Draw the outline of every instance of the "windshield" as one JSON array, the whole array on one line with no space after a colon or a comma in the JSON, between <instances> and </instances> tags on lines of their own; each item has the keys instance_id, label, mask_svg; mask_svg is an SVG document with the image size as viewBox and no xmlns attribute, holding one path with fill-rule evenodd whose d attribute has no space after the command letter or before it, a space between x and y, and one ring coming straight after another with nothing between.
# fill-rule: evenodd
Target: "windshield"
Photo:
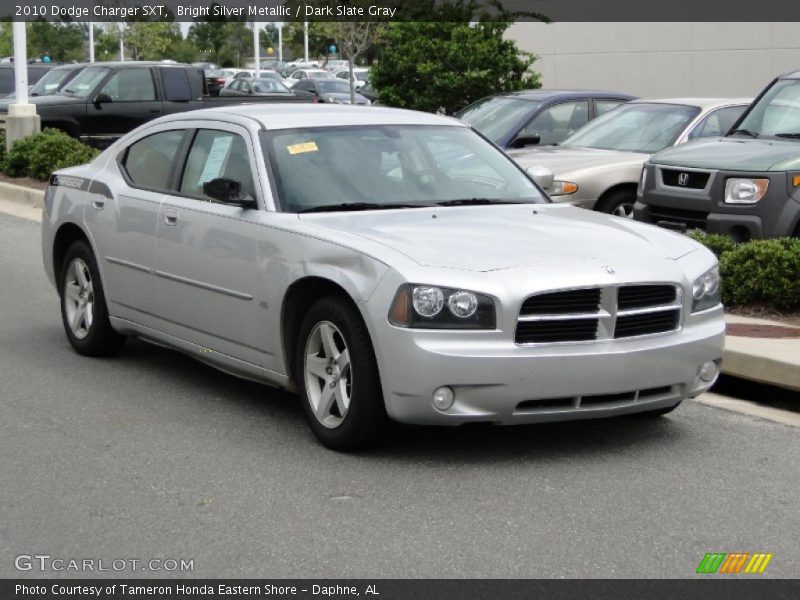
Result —
<instances>
[{"instance_id":1,"label":"windshield","mask_svg":"<svg viewBox=\"0 0 800 600\"><path fill-rule=\"evenodd\" d=\"M379 208L383 205L401 205L405 207L429 206L439 202L462 203L522 202L544 203L549 201L508 157L465 127L393 125L389 126L350 126L267 132L265 146L276 175L276 186L282 208L287 212L299 212L317 209L346 210L364 205Z\"/></svg>"},{"instance_id":2,"label":"windshield","mask_svg":"<svg viewBox=\"0 0 800 600\"><path fill-rule=\"evenodd\" d=\"M30 96L37 96L50 95L56 93L60 85L73 70L71 69L52 69L41 78L31 89L29 93Z\"/></svg>"},{"instance_id":3,"label":"windshield","mask_svg":"<svg viewBox=\"0 0 800 600\"><path fill-rule=\"evenodd\" d=\"M777 81L756 104L751 111L731 135L742 135L742 130L759 136L793 139L800 139L800 79L787 79Z\"/></svg>"},{"instance_id":4,"label":"windshield","mask_svg":"<svg viewBox=\"0 0 800 600\"><path fill-rule=\"evenodd\" d=\"M626 151L652 154L674 144L678 138L688 125L700 112L700 108L692 106L661 103L632 103L623 105L591 121L563 142L563 146Z\"/></svg>"},{"instance_id":5,"label":"windshield","mask_svg":"<svg viewBox=\"0 0 800 600\"><path fill-rule=\"evenodd\" d=\"M88 96L106 76L110 70L106 68L86 68L74 78L66 84L59 93L77 97L84 98Z\"/></svg>"},{"instance_id":6,"label":"windshield","mask_svg":"<svg viewBox=\"0 0 800 600\"><path fill-rule=\"evenodd\" d=\"M326 71L307 71L308 77L316 79L320 78L324 79L333 77L331 73Z\"/></svg>"},{"instance_id":7,"label":"windshield","mask_svg":"<svg viewBox=\"0 0 800 600\"><path fill-rule=\"evenodd\" d=\"M516 131L523 122L539 107L539 103L515 98L497 96L483 99L467 107L455 116L471 125L482 134L496 143L500 143L505 138Z\"/></svg>"},{"instance_id":8,"label":"windshield","mask_svg":"<svg viewBox=\"0 0 800 600\"><path fill-rule=\"evenodd\" d=\"M350 85L348 82L337 79L330 79L332 80L319 81L317 85L322 93L349 93L350 89Z\"/></svg>"}]
</instances>

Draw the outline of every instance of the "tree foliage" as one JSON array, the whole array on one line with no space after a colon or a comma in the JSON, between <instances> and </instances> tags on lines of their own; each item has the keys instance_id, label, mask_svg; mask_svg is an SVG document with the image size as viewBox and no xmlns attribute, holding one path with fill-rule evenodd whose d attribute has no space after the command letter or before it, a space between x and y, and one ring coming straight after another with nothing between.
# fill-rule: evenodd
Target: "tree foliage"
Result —
<instances>
[{"instance_id":1,"label":"tree foliage","mask_svg":"<svg viewBox=\"0 0 800 600\"><path fill-rule=\"evenodd\" d=\"M444 5L429 7L426 14L414 17L422 20L388 23L382 37L382 47L378 63L373 67L371 80L383 105L450 114L481 98L493 93L540 87L538 74L529 69L535 61L534 55L520 51L513 41L504 39L504 34L517 14L506 12L498 5L493 13L476 15L478 3L473 0L461 0Z\"/></svg>"}]
</instances>

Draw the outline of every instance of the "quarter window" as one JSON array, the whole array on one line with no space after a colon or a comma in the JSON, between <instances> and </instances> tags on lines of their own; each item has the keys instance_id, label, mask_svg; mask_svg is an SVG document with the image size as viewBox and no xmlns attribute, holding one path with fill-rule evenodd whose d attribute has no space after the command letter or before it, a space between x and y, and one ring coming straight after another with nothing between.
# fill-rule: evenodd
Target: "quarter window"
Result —
<instances>
[{"instance_id":1,"label":"quarter window","mask_svg":"<svg viewBox=\"0 0 800 600\"><path fill-rule=\"evenodd\" d=\"M625 101L613 99L596 99L595 104L596 116L599 116L617 107Z\"/></svg>"},{"instance_id":2,"label":"quarter window","mask_svg":"<svg viewBox=\"0 0 800 600\"><path fill-rule=\"evenodd\" d=\"M544 109L524 128L520 135L525 136L538 135L540 139L539 144L544 145L559 143L568 137L578 129L588 122L588 100L573 102L565 102Z\"/></svg>"},{"instance_id":3,"label":"quarter window","mask_svg":"<svg viewBox=\"0 0 800 600\"><path fill-rule=\"evenodd\" d=\"M734 106L722 108L712 112L699 122L690 133L688 137L690 139L715 136L725 136L731 127L744 111L747 106Z\"/></svg>"},{"instance_id":4,"label":"quarter window","mask_svg":"<svg viewBox=\"0 0 800 600\"><path fill-rule=\"evenodd\" d=\"M170 186L170 178L173 163L184 135L184 130L172 130L151 135L136 142L127 149L123 162L123 168L134 187L167 192Z\"/></svg>"},{"instance_id":5,"label":"quarter window","mask_svg":"<svg viewBox=\"0 0 800 600\"><path fill-rule=\"evenodd\" d=\"M216 178L227 178L240 182L242 196L254 197L254 185L247 146L242 136L231 132L216 130L199 130L190 150L180 186L180 193L203 200L211 200L203 191L203 184Z\"/></svg>"}]
</instances>

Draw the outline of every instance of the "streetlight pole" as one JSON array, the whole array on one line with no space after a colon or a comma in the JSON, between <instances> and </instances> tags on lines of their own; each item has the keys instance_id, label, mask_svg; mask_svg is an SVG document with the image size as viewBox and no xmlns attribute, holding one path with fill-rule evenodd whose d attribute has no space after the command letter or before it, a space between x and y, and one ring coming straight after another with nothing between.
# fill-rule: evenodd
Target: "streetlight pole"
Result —
<instances>
[{"instance_id":1,"label":"streetlight pole","mask_svg":"<svg viewBox=\"0 0 800 600\"><path fill-rule=\"evenodd\" d=\"M281 63L283 58L282 47L282 33L283 23L278 23L278 59Z\"/></svg>"},{"instance_id":2,"label":"streetlight pole","mask_svg":"<svg viewBox=\"0 0 800 600\"><path fill-rule=\"evenodd\" d=\"M88 38L89 52L89 62L91 63L95 62L95 57L94 34L94 26L93 22L89 22Z\"/></svg>"},{"instance_id":3,"label":"streetlight pole","mask_svg":"<svg viewBox=\"0 0 800 600\"><path fill-rule=\"evenodd\" d=\"M308 27L308 21L304 21L304 62L307 63L309 62L309 50Z\"/></svg>"},{"instance_id":4,"label":"streetlight pole","mask_svg":"<svg viewBox=\"0 0 800 600\"><path fill-rule=\"evenodd\" d=\"M259 23L254 21L253 24L253 38L254 50L255 72L255 78L260 78L261 74L260 66L259 35Z\"/></svg>"},{"instance_id":5,"label":"streetlight pole","mask_svg":"<svg viewBox=\"0 0 800 600\"><path fill-rule=\"evenodd\" d=\"M12 25L14 58L15 86L15 99L9 106L6 121L6 149L9 150L14 142L27 136L40 131L40 118L36 113L36 106L28 102L28 80L27 57L26 23L21 21L14 21Z\"/></svg>"}]
</instances>

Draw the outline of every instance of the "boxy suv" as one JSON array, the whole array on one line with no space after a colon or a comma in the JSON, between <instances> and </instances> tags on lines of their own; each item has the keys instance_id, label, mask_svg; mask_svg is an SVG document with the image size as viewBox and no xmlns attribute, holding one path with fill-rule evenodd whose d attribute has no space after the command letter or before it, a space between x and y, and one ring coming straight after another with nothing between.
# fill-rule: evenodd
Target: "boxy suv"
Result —
<instances>
[{"instance_id":1,"label":"boxy suv","mask_svg":"<svg viewBox=\"0 0 800 600\"><path fill-rule=\"evenodd\" d=\"M633 218L677 230L702 229L712 233L728 234L736 241L783 236L800 236L800 70L777 78L764 90L726 136L698 141L682 146L668 149L654 155L643 168Z\"/></svg>"}]
</instances>

